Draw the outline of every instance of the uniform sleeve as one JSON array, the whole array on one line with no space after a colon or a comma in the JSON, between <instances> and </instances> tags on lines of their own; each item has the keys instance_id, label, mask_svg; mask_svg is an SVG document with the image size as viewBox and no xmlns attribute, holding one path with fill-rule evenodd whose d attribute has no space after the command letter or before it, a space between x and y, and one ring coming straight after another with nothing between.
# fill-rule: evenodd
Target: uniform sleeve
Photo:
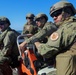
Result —
<instances>
[{"instance_id":1,"label":"uniform sleeve","mask_svg":"<svg viewBox=\"0 0 76 75\"><path fill-rule=\"evenodd\" d=\"M26 25L27 27L26 23L23 27L22 35L23 34L27 33L26 32Z\"/></svg>"},{"instance_id":2,"label":"uniform sleeve","mask_svg":"<svg viewBox=\"0 0 76 75\"><path fill-rule=\"evenodd\" d=\"M47 23L43 28L42 30L41 30L33 36L27 40L24 40L28 43L32 41L30 40L41 39L46 36L48 36L53 32L57 30L56 26L55 25L51 23Z\"/></svg>"},{"instance_id":3,"label":"uniform sleeve","mask_svg":"<svg viewBox=\"0 0 76 75\"><path fill-rule=\"evenodd\" d=\"M57 32L55 32L51 35L53 36L50 36L47 43L46 44L42 44L37 48L38 50L41 55L47 58L51 57L59 52L60 48L60 45L62 41L60 41L62 36L62 34ZM55 33L56 35L57 36L54 35Z\"/></svg>"},{"instance_id":4,"label":"uniform sleeve","mask_svg":"<svg viewBox=\"0 0 76 75\"><path fill-rule=\"evenodd\" d=\"M4 42L4 46L1 52L0 53L1 56L9 56L11 52L11 50L15 41L16 41L16 37L14 33L10 32L8 32L4 39L3 44Z\"/></svg>"},{"instance_id":5,"label":"uniform sleeve","mask_svg":"<svg viewBox=\"0 0 76 75\"><path fill-rule=\"evenodd\" d=\"M76 38L76 25L72 24L74 25L70 24L72 25L64 26L61 28L60 28L50 36L47 43L45 44L41 44L38 48L38 52L39 50L40 54L47 58L51 57L55 55L60 52L65 51L63 50L68 50L66 49L71 47L73 43Z\"/></svg>"}]
</instances>

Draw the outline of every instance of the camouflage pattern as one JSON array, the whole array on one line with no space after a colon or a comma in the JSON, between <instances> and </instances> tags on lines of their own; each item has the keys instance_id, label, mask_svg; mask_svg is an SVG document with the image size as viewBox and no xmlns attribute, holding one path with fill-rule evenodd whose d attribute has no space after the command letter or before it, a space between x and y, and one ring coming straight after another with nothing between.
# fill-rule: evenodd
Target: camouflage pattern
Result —
<instances>
[{"instance_id":1,"label":"camouflage pattern","mask_svg":"<svg viewBox=\"0 0 76 75\"><path fill-rule=\"evenodd\" d=\"M26 23L23 28L22 34L30 34L35 35L33 34L37 33L38 29L36 23L34 21L30 23L31 24Z\"/></svg>"},{"instance_id":2,"label":"camouflage pattern","mask_svg":"<svg viewBox=\"0 0 76 75\"><path fill-rule=\"evenodd\" d=\"M37 20L39 18L44 17L46 20L47 22L48 18L47 15L42 13L39 13L36 17L35 15L35 20Z\"/></svg>"},{"instance_id":3,"label":"camouflage pattern","mask_svg":"<svg viewBox=\"0 0 76 75\"><path fill-rule=\"evenodd\" d=\"M37 26L34 21L31 24L33 25L31 25L27 23L27 24L26 23L23 30L23 34L33 34L33 35L39 32L44 27L45 24L45 21L44 24L39 27L39 26ZM41 17L44 17L46 19L46 22L48 20L48 17L46 16L46 14L41 13L39 14L35 17L35 20ZM47 38L45 38L43 40L42 39L40 39L40 42L46 42ZM27 39L27 37L24 38ZM43 41L44 40L44 41Z\"/></svg>"},{"instance_id":4,"label":"camouflage pattern","mask_svg":"<svg viewBox=\"0 0 76 75\"><path fill-rule=\"evenodd\" d=\"M41 25L39 27L38 25L37 33L41 31L45 25L48 25L49 23L46 24L46 23L48 19L47 15L42 13L40 13L35 16L35 21L40 18L44 17L45 19L45 21L40 21ZM40 42L45 43L47 42L47 37L43 37L39 39ZM41 34L42 33L40 33L36 35L36 37ZM29 42L32 40L33 40L32 38ZM27 42L29 40L28 38ZM34 38L34 37L33 36L33 38Z\"/></svg>"},{"instance_id":5,"label":"camouflage pattern","mask_svg":"<svg viewBox=\"0 0 76 75\"><path fill-rule=\"evenodd\" d=\"M62 8L69 7L70 7L74 15L76 14L76 12L74 6L70 3L66 1L62 1L58 2L51 7L50 10L50 15L54 13L56 11Z\"/></svg>"},{"instance_id":6,"label":"camouflage pattern","mask_svg":"<svg viewBox=\"0 0 76 75\"><path fill-rule=\"evenodd\" d=\"M4 17L0 17L0 22L5 22L9 24L10 25L11 24L8 18Z\"/></svg>"},{"instance_id":7,"label":"camouflage pattern","mask_svg":"<svg viewBox=\"0 0 76 75\"><path fill-rule=\"evenodd\" d=\"M58 54L56 57L56 65L57 71L57 75L75 75L76 73L76 50L73 49L76 48L76 43L73 45L72 46L70 50L63 53ZM64 61L64 62L63 63L63 61ZM66 73L66 71L67 71L67 72Z\"/></svg>"},{"instance_id":8,"label":"camouflage pattern","mask_svg":"<svg viewBox=\"0 0 76 75\"><path fill-rule=\"evenodd\" d=\"M47 39L49 35L53 32L57 30L57 27L55 26L56 25L50 22L46 22L43 28L37 33L31 37L27 40L25 41L28 43L29 43L34 40L37 39L40 41L42 40L42 42L44 38L44 41L46 37Z\"/></svg>"},{"instance_id":9,"label":"camouflage pattern","mask_svg":"<svg viewBox=\"0 0 76 75\"><path fill-rule=\"evenodd\" d=\"M37 48L41 55L43 55L44 58L51 58L57 55L58 53L67 51L68 50L74 50L72 52L76 50L76 46L72 47L72 46L76 41L76 17L71 17L67 20L65 20L59 28L58 30L51 34L49 38L47 43L45 44L40 44L38 48ZM63 72L62 75L75 75L76 69L75 71L69 68L67 69L66 67L64 73ZM70 66L74 65L71 63L71 60L69 61L72 65L70 65ZM59 72L61 71L62 72L61 69ZM71 71L70 72L70 73L67 72ZM66 66L67 67L69 64ZM59 75L61 75L59 74L57 74ZM76 62L76 59L75 60Z\"/></svg>"},{"instance_id":10,"label":"camouflage pattern","mask_svg":"<svg viewBox=\"0 0 76 75\"><path fill-rule=\"evenodd\" d=\"M33 15L35 14L30 13L26 15L26 19L29 17L33 18L33 20L35 16Z\"/></svg>"},{"instance_id":11,"label":"camouflage pattern","mask_svg":"<svg viewBox=\"0 0 76 75\"><path fill-rule=\"evenodd\" d=\"M4 65L9 66L11 65L15 67L18 63L17 60L18 62L17 58L18 60L18 56L19 54L16 42L17 36L20 34L18 33L14 30L12 30L9 26L5 31L0 34L0 45L1 43L0 47L1 45L0 54L0 66L6 64ZM6 69L6 72L8 72L8 74L3 74L5 75L9 75L9 73ZM12 64L17 64L15 66ZM7 67L3 66L5 70L5 68ZM2 67L0 67L0 68L1 68ZM11 75L11 74L10 73L10 75Z\"/></svg>"},{"instance_id":12,"label":"camouflage pattern","mask_svg":"<svg viewBox=\"0 0 76 75\"><path fill-rule=\"evenodd\" d=\"M26 17L27 23L24 25L23 29L22 34L30 34L35 35L33 34L37 33L38 28L37 27L36 22L34 20L34 16L35 18L34 14L30 13L26 15ZM31 21L29 23L27 19L27 18L30 18L29 20Z\"/></svg>"}]
</instances>

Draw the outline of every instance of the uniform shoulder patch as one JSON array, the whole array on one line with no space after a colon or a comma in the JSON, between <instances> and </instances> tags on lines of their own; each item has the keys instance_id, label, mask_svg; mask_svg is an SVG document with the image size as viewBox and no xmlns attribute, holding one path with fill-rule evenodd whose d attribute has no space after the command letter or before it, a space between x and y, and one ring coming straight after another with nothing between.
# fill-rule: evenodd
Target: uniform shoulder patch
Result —
<instances>
[{"instance_id":1,"label":"uniform shoulder patch","mask_svg":"<svg viewBox=\"0 0 76 75\"><path fill-rule=\"evenodd\" d=\"M55 33L51 34L50 39L54 41L58 39L59 38L59 34L57 32L53 32Z\"/></svg>"}]
</instances>

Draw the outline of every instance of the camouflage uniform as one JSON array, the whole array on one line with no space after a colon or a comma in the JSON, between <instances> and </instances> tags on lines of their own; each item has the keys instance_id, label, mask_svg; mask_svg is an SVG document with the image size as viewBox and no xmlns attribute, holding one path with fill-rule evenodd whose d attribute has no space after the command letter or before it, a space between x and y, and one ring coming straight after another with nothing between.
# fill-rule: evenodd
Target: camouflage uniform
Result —
<instances>
[{"instance_id":1,"label":"camouflage uniform","mask_svg":"<svg viewBox=\"0 0 76 75\"><path fill-rule=\"evenodd\" d=\"M37 19L40 19L41 18L41 21L39 21L42 26L41 26L38 28L39 30L38 30L38 33L37 33L31 37L28 40L25 40L27 43L33 43L33 41L37 39L37 41L39 41L43 43L47 41L46 39L48 38L49 35L55 31L57 30L57 28L56 25L51 22L47 22L48 19L48 17L46 16L46 14L43 14L43 13L38 14L37 16L35 17L35 20L37 22ZM44 22L43 22L44 19ZM43 18L43 19L42 19ZM45 41L46 40L46 41Z\"/></svg>"},{"instance_id":2,"label":"camouflage uniform","mask_svg":"<svg viewBox=\"0 0 76 75\"><path fill-rule=\"evenodd\" d=\"M16 62L18 58L17 58L19 54L19 52L18 52L18 48L17 48L16 40L18 35L20 34L16 32L16 31L11 29L9 26L0 34L0 73L2 73L2 75L12 75L12 71L10 65L15 66L18 64L18 62ZM6 17L0 17L0 20L2 20L3 22L7 22L8 23L7 21L8 19ZM13 64L16 64L16 65L13 65ZM10 24L10 23L9 23ZM16 63L15 62L16 62ZM1 74L0 74L1 75Z\"/></svg>"},{"instance_id":3,"label":"camouflage uniform","mask_svg":"<svg viewBox=\"0 0 76 75\"><path fill-rule=\"evenodd\" d=\"M60 25L58 30L51 34L49 38L47 43L45 44L41 44L38 46L38 50L41 55L43 55L44 58L49 58L56 57L56 61L57 75L75 75L76 73L76 17L72 16L70 17L66 20L65 19L62 23L61 21L61 25ZM59 2L58 4L55 5L57 5L56 7L54 4L53 9L52 11L52 7L51 10L50 14L52 14L54 10L55 11L56 11L55 8L55 6L57 10L58 10L57 6L59 6L59 7L63 8L64 7L69 7L67 6L71 7L71 8L73 11L73 15L75 15L75 9L74 9L72 4L70 3L68 3L64 1L65 2ZM60 3L62 5L60 6L59 3Z\"/></svg>"},{"instance_id":4,"label":"camouflage uniform","mask_svg":"<svg viewBox=\"0 0 76 75\"><path fill-rule=\"evenodd\" d=\"M37 34L38 27L37 27L35 22L33 21L30 25L27 23L24 25L22 34L33 34L33 36L36 32Z\"/></svg>"},{"instance_id":5,"label":"camouflage uniform","mask_svg":"<svg viewBox=\"0 0 76 75\"><path fill-rule=\"evenodd\" d=\"M34 14L27 14L26 16L26 20L28 18L32 18L32 20L29 24L28 22L24 25L22 34L33 34L33 36L36 32L37 34L37 29L38 29L36 24L34 20L33 22L34 16Z\"/></svg>"},{"instance_id":6,"label":"camouflage uniform","mask_svg":"<svg viewBox=\"0 0 76 75\"><path fill-rule=\"evenodd\" d=\"M51 22L47 22L48 18L45 14L41 13L39 14L35 17L35 20L42 17L45 17L46 21L43 26L39 27L38 28L38 33L37 33L31 37L27 40L25 41L28 43L29 43L37 39L39 41L43 43L46 43L48 36L53 32L57 30L57 27L55 26L56 25Z\"/></svg>"}]
</instances>

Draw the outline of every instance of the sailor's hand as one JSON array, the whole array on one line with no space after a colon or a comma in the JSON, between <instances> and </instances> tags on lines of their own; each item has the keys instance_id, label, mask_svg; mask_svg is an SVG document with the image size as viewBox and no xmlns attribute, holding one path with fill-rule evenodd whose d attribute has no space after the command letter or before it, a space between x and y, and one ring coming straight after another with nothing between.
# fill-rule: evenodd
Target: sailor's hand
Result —
<instances>
[{"instance_id":1,"label":"sailor's hand","mask_svg":"<svg viewBox=\"0 0 76 75\"><path fill-rule=\"evenodd\" d=\"M36 42L34 43L36 47L37 49L40 45L40 42Z\"/></svg>"},{"instance_id":2,"label":"sailor's hand","mask_svg":"<svg viewBox=\"0 0 76 75\"><path fill-rule=\"evenodd\" d=\"M38 51L38 53L42 53L41 52L39 49L39 48L41 44L40 42L36 42L34 43Z\"/></svg>"},{"instance_id":3,"label":"sailor's hand","mask_svg":"<svg viewBox=\"0 0 76 75\"><path fill-rule=\"evenodd\" d=\"M23 52L26 50L26 45L27 43L25 41L19 45L20 50Z\"/></svg>"}]
</instances>

